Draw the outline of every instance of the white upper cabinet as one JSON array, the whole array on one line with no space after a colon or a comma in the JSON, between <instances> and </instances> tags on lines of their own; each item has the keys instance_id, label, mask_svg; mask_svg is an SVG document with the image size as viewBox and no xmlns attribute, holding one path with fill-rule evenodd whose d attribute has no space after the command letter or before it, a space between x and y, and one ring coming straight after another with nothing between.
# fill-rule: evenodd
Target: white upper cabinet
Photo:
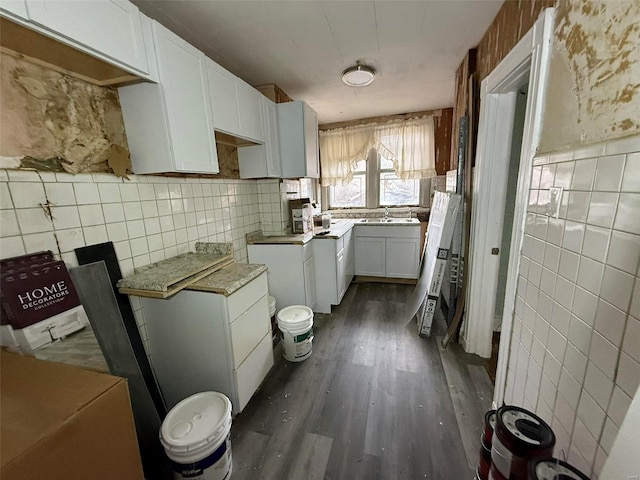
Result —
<instances>
[{"instance_id":1,"label":"white upper cabinet","mask_svg":"<svg viewBox=\"0 0 640 480\"><path fill-rule=\"evenodd\" d=\"M215 173L219 172L207 75L204 54L156 22L152 24L160 84L141 84L124 87L119 89L124 122L135 173L185 172L204 173Z\"/></svg>"},{"instance_id":2,"label":"white upper cabinet","mask_svg":"<svg viewBox=\"0 0 640 480\"><path fill-rule=\"evenodd\" d=\"M28 14L25 0L0 0L0 13L9 17L10 18L28 20Z\"/></svg>"},{"instance_id":3,"label":"white upper cabinet","mask_svg":"<svg viewBox=\"0 0 640 480\"><path fill-rule=\"evenodd\" d=\"M263 95L253 87L241 80L237 78L236 89L240 127L240 135L245 138L259 142L264 142L265 138L262 119L262 99Z\"/></svg>"},{"instance_id":4,"label":"white upper cabinet","mask_svg":"<svg viewBox=\"0 0 640 480\"><path fill-rule=\"evenodd\" d=\"M141 14L136 6L125 0L94 0L76 1L54 0L26 0L29 22L43 27L43 33L51 32L55 38L93 56L100 58L134 73L145 76L150 72L141 25ZM13 5L19 2L6 2L7 5Z\"/></svg>"},{"instance_id":5,"label":"white upper cabinet","mask_svg":"<svg viewBox=\"0 0 640 480\"><path fill-rule=\"evenodd\" d=\"M315 111L305 103L301 101L290 102L277 104L282 172L282 178L298 178L302 177L319 178L320 174L319 169L318 128L317 115Z\"/></svg>"},{"instance_id":6,"label":"white upper cabinet","mask_svg":"<svg viewBox=\"0 0 640 480\"><path fill-rule=\"evenodd\" d=\"M258 91L211 60L207 58L207 71L209 82L209 87L216 130L234 136L260 143L264 143L266 134L262 118L262 104L261 99L263 95Z\"/></svg>"},{"instance_id":7,"label":"white upper cabinet","mask_svg":"<svg viewBox=\"0 0 640 480\"><path fill-rule=\"evenodd\" d=\"M236 77L218 65L212 60L207 58L206 62L208 81L215 126L216 130L233 135L240 133L240 126L238 110L238 105L236 93Z\"/></svg>"},{"instance_id":8,"label":"white upper cabinet","mask_svg":"<svg viewBox=\"0 0 640 480\"><path fill-rule=\"evenodd\" d=\"M262 108L262 120L265 131L265 141L264 145L240 147L238 149L239 169L241 178L262 178L273 177L277 178L281 177L280 151L279 142L276 104L268 98L262 96L261 100Z\"/></svg>"}]
</instances>

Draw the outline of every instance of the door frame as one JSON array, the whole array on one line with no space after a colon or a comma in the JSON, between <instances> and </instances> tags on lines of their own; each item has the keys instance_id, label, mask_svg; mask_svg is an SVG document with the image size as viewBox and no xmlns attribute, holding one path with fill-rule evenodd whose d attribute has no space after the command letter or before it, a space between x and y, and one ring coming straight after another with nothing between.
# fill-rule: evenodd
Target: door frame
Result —
<instances>
[{"instance_id":1,"label":"door frame","mask_svg":"<svg viewBox=\"0 0 640 480\"><path fill-rule=\"evenodd\" d=\"M494 405L501 405L504 395L511 337L520 253L523 239L532 164L539 145L553 34L554 8L548 8L543 11L534 25L493 71L481 83L481 106L478 136L477 161L473 190L474 199L471 228L469 293L463 342L466 351L488 358L491 354L493 327L499 264L499 255L491 255L491 249L501 245L507 177L517 90L528 78L529 85L512 231L501 336L494 395Z\"/></svg>"}]
</instances>

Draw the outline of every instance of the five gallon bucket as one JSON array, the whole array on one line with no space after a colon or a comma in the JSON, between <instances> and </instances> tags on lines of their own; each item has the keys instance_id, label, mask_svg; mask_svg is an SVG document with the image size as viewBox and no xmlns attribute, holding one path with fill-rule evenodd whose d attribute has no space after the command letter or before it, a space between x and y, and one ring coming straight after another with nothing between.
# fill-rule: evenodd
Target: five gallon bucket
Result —
<instances>
[{"instance_id":1,"label":"five gallon bucket","mask_svg":"<svg viewBox=\"0 0 640 480\"><path fill-rule=\"evenodd\" d=\"M216 392L202 392L182 400L170 410L162 424L160 432L160 440L168 457L172 461L175 480L191 479L204 480L226 480L232 475L232 460L230 438L231 422L231 402L224 394Z\"/></svg>"},{"instance_id":2,"label":"five gallon bucket","mask_svg":"<svg viewBox=\"0 0 640 480\"><path fill-rule=\"evenodd\" d=\"M555 443L555 436L552 430L540 417L522 408L504 405L496 413L496 423L492 440L491 463L489 480L528 480L527 464L531 460L542 457L551 457Z\"/></svg>"},{"instance_id":3,"label":"five gallon bucket","mask_svg":"<svg viewBox=\"0 0 640 480\"><path fill-rule=\"evenodd\" d=\"M305 360L311 355L312 350L313 330L312 332L313 320L313 313L311 309L305 306L299 305L295 305L281 309L277 315L278 325L281 335L283 343L283 355L285 359L291 362L299 362Z\"/></svg>"}]
</instances>

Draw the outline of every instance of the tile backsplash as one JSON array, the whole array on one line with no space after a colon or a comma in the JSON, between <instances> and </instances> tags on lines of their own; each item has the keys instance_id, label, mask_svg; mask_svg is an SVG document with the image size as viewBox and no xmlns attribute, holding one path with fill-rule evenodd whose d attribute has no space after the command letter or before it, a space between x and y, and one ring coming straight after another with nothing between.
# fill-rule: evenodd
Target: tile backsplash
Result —
<instances>
[{"instance_id":1,"label":"tile backsplash","mask_svg":"<svg viewBox=\"0 0 640 480\"><path fill-rule=\"evenodd\" d=\"M64 173L40 172L24 170L0 170L0 259L43 250L51 250L71 267L78 265L73 249L112 240L124 276L131 274L135 268L195 249L197 241L232 242L235 260L239 262L247 262L245 234L261 228L258 183L254 180L232 180L134 175L125 180L107 173L73 175ZM130 296L142 337L146 344L146 328L139 301Z\"/></svg>"},{"instance_id":2,"label":"tile backsplash","mask_svg":"<svg viewBox=\"0 0 640 480\"><path fill-rule=\"evenodd\" d=\"M533 166L527 218L521 254L514 321L508 369L505 401L535 411L552 426L557 438L555 456L566 459L595 479L600 472L640 381L640 283L638 276L640 255L640 136L594 146L577 151L536 158ZM548 215L551 187L561 187L563 191L557 218Z\"/></svg>"}]
</instances>

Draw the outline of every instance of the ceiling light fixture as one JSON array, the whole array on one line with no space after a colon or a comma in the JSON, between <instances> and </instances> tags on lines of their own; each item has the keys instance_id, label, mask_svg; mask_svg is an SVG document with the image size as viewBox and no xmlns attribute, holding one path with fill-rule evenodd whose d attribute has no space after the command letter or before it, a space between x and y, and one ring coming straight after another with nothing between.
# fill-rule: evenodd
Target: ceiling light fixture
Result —
<instances>
[{"instance_id":1,"label":"ceiling light fixture","mask_svg":"<svg viewBox=\"0 0 640 480\"><path fill-rule=\"evenodd\" d=\"M371 84L375 78L376 73L374 69L368 66L357 63L357 65L348 68L342 72L342 80L346 85L356 87L362 87Z\"/></svg>"}]
</instances>

